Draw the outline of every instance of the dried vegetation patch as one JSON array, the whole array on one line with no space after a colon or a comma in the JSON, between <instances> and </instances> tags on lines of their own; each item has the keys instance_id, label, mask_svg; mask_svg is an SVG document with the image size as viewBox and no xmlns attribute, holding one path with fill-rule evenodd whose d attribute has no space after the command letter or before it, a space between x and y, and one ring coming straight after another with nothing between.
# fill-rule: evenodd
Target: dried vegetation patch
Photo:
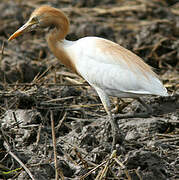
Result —
<instances>
[{"instance_id":1,"label":"dried vegetation patch","mask_svg":"<svg viewBox=\"0 0 179 180\"><path fill-rule=\"evenodd\" d=\"M0 116L1 121L0 128L0 179L7 179L54 179L57 165L61 179L141 179L145 180L150 179L154 180L179 179L179 82L179 1L171 0L166 1L144 0L126 1L110 0L99 1L93 0L63 0L59 1L55 0L50 1L34 0L25 1L11 0L7 1L1 0L0 7L1 14L0 21ZM44 37L46 32L33 32L19 38L10 43L6 42L9 35L22 25L28 18L33 9L43 4L48 4L60 8L67 13L71 21L71 29L68 39L73 40L86 36L98 36L112 40L133 51L141 57L157 71L165 86L172 96L166 98L156 97L147 97L146 102L152 106L154 112L151 118L117 119L124 141L117 144L117 151L110 152L112 137L110 127L105 132L107 117L99 98L91 87L82 79L69 71L59 63L49 51ZM123 114L127 112L139 112L144 111L136 101L129 99L125 99L119 103L119 112ZM53 131L56 137L56 152L54 156L54 140L51 135Z\"/></svg>"}]
</instances>

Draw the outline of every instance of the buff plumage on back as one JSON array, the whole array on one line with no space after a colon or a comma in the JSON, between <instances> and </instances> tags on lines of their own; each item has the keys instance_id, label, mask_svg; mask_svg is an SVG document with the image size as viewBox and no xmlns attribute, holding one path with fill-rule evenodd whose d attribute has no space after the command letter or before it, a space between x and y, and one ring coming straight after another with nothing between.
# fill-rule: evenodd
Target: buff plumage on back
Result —
<instances>
[{"instance_id":1,"label":"buff plumage on back","mask_svg":"<svg viewBox=\"0 0 179 180\"><path fill-rule=\"evenodd\" d=\"M132 52L117 44L111 41L104 39L100 39L96 41L96 46L100 48L102 54L103 53L107 55L107 56L111 56L113 57L111 63L116 64L121 64L123 63L127 65L129 69L135 73L138 73L138 70L142 72L143 75L147 77L147 73L148 74L158 77L156 73L154 73L152 69L148 64L144 63L142 59L138 56Z\"/></svg>"}]
</instances>

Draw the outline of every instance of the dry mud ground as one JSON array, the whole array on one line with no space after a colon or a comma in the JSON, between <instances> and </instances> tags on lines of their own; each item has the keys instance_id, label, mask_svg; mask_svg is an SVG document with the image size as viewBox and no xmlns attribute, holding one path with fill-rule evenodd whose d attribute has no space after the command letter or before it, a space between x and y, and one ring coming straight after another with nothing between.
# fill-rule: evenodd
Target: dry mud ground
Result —
<instances>
[{"instance_id":1,"label":"dry mud ground","mask_svg":"<svg viewBox=\"0 0 179 180\"><path fill-rule=\"evenodd\" d=\"M0 0L0 7L0 98L0 179L31 179L42 180L55 179L55 172L51 122L54 121L55 127L57 162L61 179L105 179L154 180L179 179L179 57L179 2L175 0L105 0L101 1L91 0L48 0L30 0L26 1L16 0ZM152 107L153 113L151 117L147 118L117 119L124 140L116 145L118 150L111 153L111 134L110 127L105 131L106 114L97 94L85 81L62 66L48 49L44 31L29 33L9 43L7 41L8 37L27 20L33 9L43 4L48 4L61 9L70 17L71 29L67 39L74 40L86 36L94 35L113 40L136 53L155 69L171 96L163 98L159 97L145 97L145 101ZM128 112L142 112L143 108L136 100L125 99L119 102L118 113L124 114ZM111 98L114 107L115 98Z\"/></svg>"}]
</instances>

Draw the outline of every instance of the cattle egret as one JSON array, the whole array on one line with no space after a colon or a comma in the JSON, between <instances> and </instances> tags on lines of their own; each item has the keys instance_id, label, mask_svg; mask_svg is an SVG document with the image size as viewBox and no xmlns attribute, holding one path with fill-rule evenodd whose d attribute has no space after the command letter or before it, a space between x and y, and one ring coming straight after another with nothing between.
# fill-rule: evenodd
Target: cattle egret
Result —
<instances>
[{"instance_id":1,"label":"cattle egret","mask_svg":"<svg viewBox=\"0 0 179 180\"><path fill-rule=\"evenodd\" d=\"M76 73L82 77L96 90L109 117L111 125L113 138L112 148L114 147L116 140L117 127L115 123L114 118L111 113L111 109L109 96L113 96L121 98L138 98L144 95L151 95L168 96L167 90L160 81L150 66L144 63L142 59L130 51L111 41L97 37L85 37L75 41L66 40L65 38L69 31L69 21L66 15L61 10L48 6L42 6L34 10L27 22L12 35L8 40L12 40L25 32L41 28L45 28L49 27L49 31L47 38L48 45L53 54L59 59L59 61L72 71Z\"/></svg>"}]
</instances>

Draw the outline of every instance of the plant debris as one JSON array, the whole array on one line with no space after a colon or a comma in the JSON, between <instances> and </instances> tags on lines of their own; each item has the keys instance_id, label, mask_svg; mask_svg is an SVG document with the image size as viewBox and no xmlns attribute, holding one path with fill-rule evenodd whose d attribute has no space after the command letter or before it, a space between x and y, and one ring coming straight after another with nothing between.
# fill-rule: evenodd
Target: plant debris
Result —
<instances>
[{"instance_id":1,"label":"plant debris","mask_svg":"<svg viewBox=\"0 0 179 180\"><path fill-rule=\"evenodd\" d=\"M179 4L177 0L164 1L160 0L137 0L133 1L127 0L123 1L111 0L98 1L72 0L50 1L38 0L20 1L16 0L12 1L1 0L0 7L1 14L0 23L0 111L1 118L0 133L0 179L23 179L48 180L57 178L57 174L62 179L127 179L154 180L179 179L179 70ZM48 49L44 31L29 33L16 39L12 43L7 42L8 37L24 23L35 8L45 3L61 9L70 17L71 29L67 39L75 40L85 36L97 36L112 40L131 50L144 59L144 61L151 65L158 74L171 96L167 97L144 97L145 101L153 108L152 118L119 118L115 116L121 131L119 135L124 137L124 142L118 142L116 150L111 153L112 135L107 123L107 116L99 98L96 93L83 79L72 73L62 65L58 61ZM117 113L142 112L142 108L137 101L130 99L124 99L119 102ZM116 98L110 97L114 108Z\"/></svg>"}]
</instances>

